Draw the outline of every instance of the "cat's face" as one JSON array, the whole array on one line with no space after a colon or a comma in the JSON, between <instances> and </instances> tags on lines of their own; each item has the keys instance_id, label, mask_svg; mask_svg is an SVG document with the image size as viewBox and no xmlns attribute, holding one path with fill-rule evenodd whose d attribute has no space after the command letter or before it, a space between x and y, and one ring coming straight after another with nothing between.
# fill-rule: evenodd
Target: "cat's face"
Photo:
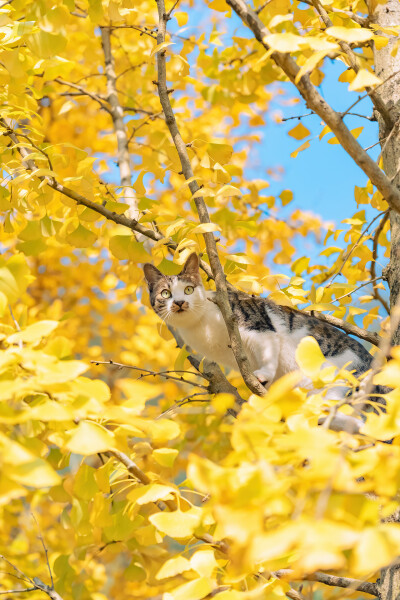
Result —
<instances>
[{"instance_id":1,"label":"cat's face","mask_svg":"<svg viewBox=\"0 0 400 600\"><path fill-rule=\"evenodd\" d=\"M144 273L148 285L151 305L155 311L167 324L177 328L182 327L189 327L203 316L207 305L206 293L201 281L198 258L196 254L191 254L187 260L180 274L173 276L164 276L156 267L148 263L144 265Z\"/></svg>"}]
</instances>

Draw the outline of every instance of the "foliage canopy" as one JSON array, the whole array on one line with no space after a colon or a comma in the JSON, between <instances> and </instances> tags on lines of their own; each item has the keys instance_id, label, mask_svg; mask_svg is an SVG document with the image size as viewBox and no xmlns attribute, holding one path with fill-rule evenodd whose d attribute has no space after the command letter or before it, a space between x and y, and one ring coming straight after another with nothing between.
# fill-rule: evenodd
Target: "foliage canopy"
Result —
<instances>
[{"instance_id":1,"label":"foliage canopy","mask_svg":"<svg viewBox=\"0 0 400 600\"><path fill-rule=\"evenodd\" d=\"M151 598L200 600L217 594L221 600L302 598L292 581L315 578L319 570L371 582L400 552L400 524L381 521L397 509L400 478L400 448L397 438L400 409L400 351L392 349L393 358L373 380L392 387L385 415L371 414L360 436L317 427L320 416L338 409L323 394L340 377L347 377L351 386L359 384L353 376L322 367L323 357L315 340L306 337L298 351L298 364L322 392L311 396L297 386L299 374L291 374L273 385L265 397L250 394L239 374L229 373L229 381L247 401L237 418L225 415L235 396L214 392L203 363L197 371L150 308L140 265L150 260L167 274L175 274L193 249L208 260L203 233L216 232L219 257L231 284L251 294L268 291L276 302L330 314L365 329L378 329L388 310L374 264L389 254L387 203L375 181L355 189L355 212L335 231L317 215L291 207L294 192L283 185L279 196L268 195L271 174L263 164L257 180L247 178L248 157L257 155L272 100L287 86L287 77L272 59L276 52L294 58L299 69L295 83L307 75L314 87L322 83L327 58L342 65L339 81L349 83L349 91L373 92L382 82L374 71L373 43L379 49L398 36L398 26L383 28L369 19L365 2L276 0L254 5L267 31L263 39L268 51L243 28L225 1L170 3L167 40L157 45L158 16L154 0L14 0L0 5L1 187L0 337L1 553L25 574L50 582L45 556L32 511L43 533L56 590L64 599ZM169 95L200 191L192 194L160 105L155 58L165 54ZM300 121L288 133L300 143L292 158L310 146L310 130ZM194 200L203 196L213 223L200 223ZM329 126L321 124L318 144L342 142ZM15 589L15 570L6 562L2 589ZM324 246L316 260L298 251L306 244ZM316 582L306 584L326 596L330 589ZM94 364L112 360L138 369ZM30 596L43 597L43 589L37 586ZM345 404L339 410L351 414L352 407ZM204 28L190 28L204 18Z\"/></svg>"}]
</instances>

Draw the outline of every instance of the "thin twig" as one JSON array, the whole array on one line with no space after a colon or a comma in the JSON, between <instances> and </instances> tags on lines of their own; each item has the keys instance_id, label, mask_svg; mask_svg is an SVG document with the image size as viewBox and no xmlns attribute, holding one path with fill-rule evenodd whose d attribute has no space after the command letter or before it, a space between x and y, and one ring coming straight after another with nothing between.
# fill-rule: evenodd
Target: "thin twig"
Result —
<instances>
[{"instance_id":1,"label":"thin twig","mask_svg":"<svg viewBox=\"0 0 400 600\"><path fill-rule=\"evenodd\" d=\"M363 95L358 97L358 98L347 110L342 113L340 113L342 118L348 114L349 114L349 111L361 101L367 97L371 95L371 94L372 93L368 92L367 93ZM389 76L383 81L377 85L374 89L375 93L377 89L378 89L386 83L391 79L399 74L400 74L400 70L399 70Z\"/></svg>"},{"instance_id":2,"label":"thin twig","mask_svg":"<svg viewBox=\"0 0 400 600\"><path fill-rule=\"evenodd\" d=\"M81 94L89 97L99 104L100 104L101 108L110 114L112 113L109 106L96 94L87 90L86 88L75 83L66 81L60 78L55 78L54 81L62 85L67 86L79 90Z\"/></svg>"},{"instance_id":3,"label":"thin twig","mask_svg":"<svg viewBox=\"0 0 400 600\"><path fill-rule=\"evenodd\" d=\"M364 147L364 151L367 151L371 149L386 140L389 136L387 136L379 140L373 144L365 148Z\"/></svg>"},{"instance_id":4,"label":"thin twig","mask_svg":"<svg viewBox=\"0 0 400 600\"><path fill-rule=\"evenodd\" d=\"M388 210L380 213L374 217L362 231L359 237L344 258L342 263L340 267L328 280L329 284L326 282L326 287L330 286L339 274L341 274L344 267L346 263L356 248L360 243L363 238L367 233L369 229L377 219L379 219L383 214L388 214Z\"/></svg>"},{"instance_id":5,"label":"thin twig","mask_svg":"<svg viewBox=\"0 0 400 600\"><path fill-rule=\"evenodd\" d=\"M126 368L143 372L147 373L150 375L164 377L165 379L177 381L182 383L186 383L206 390L208 389L206 386L193 382L182 377L177 377L173 376L166 372L156 372L131 365L121 363L117 363L111 360L107 361L96 361L92 360L91 363L93 363L97 366L102 364L110 366L114 366L120 369Z\"/></svg>"},{"instance_id":6,"label":"thin twig","mask_svg":"<svg viewBox=\"0 0 400 600\"><path fill-rule=\"evenodd\" d=\"M380 276L379 277L375 277L375 278L366 282L365 282L349 292L341 296L334 299L335 302L340 300L346 297L350 296L356 292L360 289L366 286L373 284L377 281L384 279L382 278L384 277Z\"/></svg>"},{"instance_id":7,"label":"thin twig","mask_svg":"<svg viewBox=\"0 0 400 600\"><path fill-rule=\"evenodd\" d=\"M31 515L38 529L38 537L40 540L44 551L48 570L51 582L51 588L54 589L54 582L52 572L49 561L48 554L48 550L46 545L44 541L43 535L40 528L37 520L34 514L32 512Z\"/></svg>"},{"instance_id":8,"label":"thin twig","mask_svg":"<svg viewBox=\"0 0 400 600\"><path fill-rule=\"evenodd\" d=\"M303 115L287 117L286 118L282 118L282 122L286 122L287 121L297 119L295 120L300 120L305 117L316 115L316 113L312 112L311 112Z\"/></svg>"}]
</instances>

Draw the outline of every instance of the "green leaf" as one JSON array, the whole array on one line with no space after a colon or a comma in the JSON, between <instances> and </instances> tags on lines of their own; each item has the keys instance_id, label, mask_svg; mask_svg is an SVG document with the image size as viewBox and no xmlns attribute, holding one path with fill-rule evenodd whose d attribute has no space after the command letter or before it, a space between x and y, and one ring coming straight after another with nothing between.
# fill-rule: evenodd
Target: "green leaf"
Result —
<instances>
[{"instance_id":1,"label":"green leaf","mask_svg":"<svg viewBox=\"0 0 400 600\"><path fill-rule=\"evenodd\" d=\"M66 240L73 246L80 248L87 248L93 246L97 239L97 235L91 231L79 224L77 228L72 232L66 236Z\"/></svg>"}]
</instances>

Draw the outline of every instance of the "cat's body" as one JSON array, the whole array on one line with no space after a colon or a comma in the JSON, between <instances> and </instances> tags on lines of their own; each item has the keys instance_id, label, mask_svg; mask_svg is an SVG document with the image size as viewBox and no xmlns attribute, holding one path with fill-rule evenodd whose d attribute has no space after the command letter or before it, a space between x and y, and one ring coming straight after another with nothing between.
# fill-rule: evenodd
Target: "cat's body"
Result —
<instances>
[{"instance_id":1,"label":"cat's body","mask_svg":"<svg viewBox=\"0 0 400 600\"><path fill-rule=\"evenodd\" d=\"M266 298L256 297L238 291L228 293L233 313L236 317L243 344L252 370L261 383L267 387L273 382L285 374L298 369L295 356L298 344L305 336L314 336L328 362L340 368L345 366L358 376L371 368L372 357L362 345L338 329L314 317L292 308L278 305ZM214 301L215 293L206 291L199 276L197 255L192 254L186 262L180 274L176 276L163 276L152 264L145 265L144 270L150 293L150 301L155 311L167 324L178 330L185 343L201 355L208 359L237 370L237 364L230 346L229 336L221 312ZM348 390L345 386L336 386L329 397L339 399L345 396ZM376 394L384 390L374 390Z\"/></svg>"}]
</instances>

